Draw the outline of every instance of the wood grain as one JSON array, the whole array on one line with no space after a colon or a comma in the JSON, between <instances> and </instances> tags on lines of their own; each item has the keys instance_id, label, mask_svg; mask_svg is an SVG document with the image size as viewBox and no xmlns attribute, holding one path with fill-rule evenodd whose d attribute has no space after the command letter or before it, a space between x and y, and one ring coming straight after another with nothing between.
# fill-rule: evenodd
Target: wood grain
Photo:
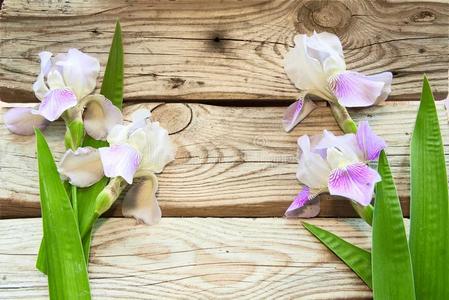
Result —
<instances>
[{"instance_id":1,"label":"wood grain","mask_svg":"<svg viewBox=\"0 0 449 300\"><path fill-rule=\"evenodd\" d=\"M297 138L302 134L316 135L326 128L336 133L340 132L328 107L320 107L290 134L285 134L280 123L285 107L231 107L196 104L163 104L149 103L126 106L124 112L128 117L132 111L144 106L153 109L153 118L169 129L178 148L176 159L160 176L159 200L165 216L281 216L301 187L295 177L297 165ZM11 134L5 129L4 124L0 122L0 218L35 216L40 215L34 137L22 137ZM405 214L408 215L409 185L409 145L418 103L391 102L386 106L350 111L356 121L368 119L374 130L386 140L389 146L387 151ZM321 216L355 216L347 200L331 198L326 195L321 195L322 207ZM63 123L55 123L48 128L45 134L57 160L61 157L64 150L62 142L64 130ZM449 153L449 127L445 111L441 102L437 104L446 153ZM121 216L121 208L118 204L110 211L110 215Z\"/></svg>"},{"instance_id":2,"label":"wood grain","mask_svg":"<svg viewBox=\"0 0 449 300\"><path fill-rule=\"evenodd\" d=\"M79 48L99 58L104 67L112 36L115 20L120 19L123 29L126 56L125 81L125 99L130 100L143 99L211 101L248 100L291 100L297 96L297 91L286 77L280 64L296 33L309 33L314 30L335 32L343 41L348 68L370 74L390 70L394 75L392 99L417 99L421 89L422 73L428 75L438 96L445 97L448 89L449 48L448 44L449 8L447 1L373 0L355 1L278 0L274 1L255 0L245 1L194 0L176 1L120 1L116 0L86 1L41 1L5 0L1 12L0 43L0 98L4 101L36 101L30 89L38 71L37 53L45 49L54 52L66 51L70 47Z\"/></svg>"},{"instance_id":3,"label":"wood grain","mask_svg":"<svg viewBox=\"0 0 449 300\"><path fill-rule=\"evenodd\" d=\"M137 225L130 219L112 219L104 220L94 235L89 272L93 299L287 299L371 299L371 292L360 279L302 227L299 222L280 219L236 219L164 218L160 224L155 226ZM47 299L47 279L34 269L34 265L41 236L41 219L36 219L0 220L0 299ZM312 223L323 227L364 248L370 249L370 228L359 219L314 219Z\"/></svg>"}]
</instances>

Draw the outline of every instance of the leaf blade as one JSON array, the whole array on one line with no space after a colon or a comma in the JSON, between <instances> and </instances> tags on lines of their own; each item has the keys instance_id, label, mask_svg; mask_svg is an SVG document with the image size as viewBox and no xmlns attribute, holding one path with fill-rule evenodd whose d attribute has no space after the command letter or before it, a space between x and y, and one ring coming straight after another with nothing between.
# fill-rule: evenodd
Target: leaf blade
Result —
<instances>
[{"instance_id":1,"label":"leaf blade","mask_svg":"<svg viewBox=\"0 0 449 300\"><path fill-rule=\"evenodd\" d=\"M383 180L376 184L376 195L373 218L372 241L372 265L373 287L373 295L375 299L415 299L414 282L411 262L411 258L404 225L402 212L392 175L385 152L382 150L378 164L378 170Z\"/></svg>"},{"instance_id":2,"label":"leaf blade","mask_svg":"<svg viewBox=\"0 0 449 300\"><path fill-rule=\"evenodd\" d=\"M47 143L44 137L40 131L36 129L37 150L42 216L45 240L45 245L47 256L48 279L50 299L90 299L90 290L86 263L85 263L83 250L77 224L70 201L63 184L59 176L54 160Z\"/></svg>"},{"instance_id":3,"label":"leaf blade","mask_svg":"<svg viewBox=\"0 0 449 300\"><path fill-rule=\"evenodd\" d=\"M372 288L371 261L371 256L370 252L356 246L346 241L334 234L321 228L303 221L303 226L312 234L324 245L338 257L362 279L368 287Z\"/></svg>"},{"instance_id":4,"label":"leaf blade","mask_svg":"<svg viewBox=\"0 0 449 300\"><path fill-rule=\"evenodd\" d=\"M426 77L424 78L420 104L411 143L411 199L410 248L414 270L417 299L449 299L449 211L448 186L443 144L435 103L429 82Z\"/></svg>"}]
</instances>

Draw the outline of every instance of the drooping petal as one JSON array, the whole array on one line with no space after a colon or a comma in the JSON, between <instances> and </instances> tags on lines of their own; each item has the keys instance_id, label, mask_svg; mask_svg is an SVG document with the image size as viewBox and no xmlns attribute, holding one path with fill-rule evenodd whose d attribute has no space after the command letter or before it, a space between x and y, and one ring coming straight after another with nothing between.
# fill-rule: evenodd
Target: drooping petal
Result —
<instances>
[{"instance_id":1,"label":"drooping petal","mask_svg":"<svg viewBox=\"0 0 449 300\"><path fill-rule=\"evenodd\" d=\"M312 198L316 195L311 195L310 189L307 186L303 187L285 213L285 217L290 218L311 218L317 216L320 211L319 197Z\"/></svg>"},{"instance_id":2,"label":"drooping petal","mask_svg":"<svg viewBox=\"0 0 449 300\"><path fill-rule=\"evenodd\" d=\"M328 164L325 160L321 155L317 153L311 152L310 144L310 140L308 136L304 135L298 139L298 144L301 150L301 154L299 158L299 162L297 171L296 175L298 180L302 183L314 189L319 189L326 188L329 174L331 170L330 169Z\"/></svg>"},{"instance_id":3,"label":"drooping petal","mask_svg":"<svg viewBox=\"0 0 449 300\"><path fill-rule=\"evenodd\" d=\"M299 99L289 106L286 111L282 120L284 129L287 132L291 131L295 126L299 123L317 107L313 102L314 101L308 100Z\"/></svg>"},{"instance_id":4,"label":"drooping petal","mask_svg":"<svg viewBox=\"0 0 449 300\"><path fill-rule=\"evenodd\" d=\"M77 103L77 99L75 95L71 90L67 89L56 89L48 92L44 98L37 111L37 113L44 117L50 121L54 121L57 119L68 109L75 106Z\"/></svg>"},{"instance_id":5,"label":"drooping petal","mask_svg":"<svg viewBox=\"0 0 449 300\"><path fill-rule=\"evenodd\" d=\"M44 51L39 53L41 69L36 81L33 85L33 90L37 98L42 101L47 93L48 93L49 89L45 82L45 78L50 70L51 66L51 61L52 53L47 51Z\"/></svg>"},{"instance_id":6,"label":"drooping petal","mask_svg":"<svg viewBox=\"0 0 449 300\"><path fill-rule=\"evenodd\" d=\"M133 185L125 196L122 206L122 214L127 217L132 217L139 221L149 225L157 224L161 219L162 214L156 197L156 193L158 189L158 182L156 176L153 174L143 180L143 181Z\"/></svg>"},{"instance_id":7,"label":"drooping petal","mask_svg":"<svg viewBox=\"0 0 449 300\"><path fill-rule=\"evenodd\" d=\"M284 69L287 75L292 82L298 89L307 91L312 94L319 96L329 101L333 101L334 97L327 84L327 77L319 60L311 56L306 52L309 39L306 35L298 35L294 37L295 47L293 48L285 55L283 63Z\"/></svg>"},{"instance_id":8,"label":"drooping petal","mask_svg":"<svg viewBox=\"0 0 449 300\"><path fill-rule=\"evenodd\" d=\"M341 105L348 107L364 107L378 104L385 100L391 91L392 74L388 72L370 76L367 76L357 72L349 71L345 71L337 74L329 78L329 86Z\"/></svg>"},{"instance_id":9,"label":"drooping petal","mask_svg":"<svg viewBox=\"0 0 449 300\"><path fill-rule=\"evenodd\" d=\"M57 65L62 67L62 74L67 87L73 90L78 99L82 99L93 91L96 85L96 81L100 68L99 60L82 52L77 49L71 48L65 56L61 56L56 62Z\"/></svg>"},{"instance_id":10,"label":"drooping petal","mask_svg":"<svg viewBox=\"0 0 449 300\"><path fill-rule=\"evenodd\" d=\"M89 147L82 147L74 151L71 149L67 150L60 162L58 166L58 170L62 177L69 179L70 184L80 187L88 187L100 180L103 176L103 169L99 153L96 149Z\"/></svg>"},{"instance_id":11,"label":"drooping petal","mask_svg":"<svg viewBox=\"0 0 449 300\"><path fill-rule=\"evenodd\" d=\"M18 107L9 109L4 115L3 120L8 130L15 134L22 135L34 135L34 128L38 128L43 131L48 125L50 122L43 117L32 113L34 109L30 107Z\"/></svg>"},{"instance_id":12,"label":"drooping petal","mask_svg":"<svg viewBox=\"0 0 449 300\"><path fill-rule=\"evenodd\" d=\"M159 126L159 122L152 122L152 123L143 128L137 129L129 138L129 143L139 149L142 156L141 168L143 173L150 171L156 173L160 173L168 163L175 159L175 147L171 141L167 130Z\"/></svg>"},{"instance_id":13,"label":"drooping petal","mask_svg":"<svg viewBox=\"0 0 449 300\"><path fill-rule=\"evenodd\" d=\"M97 140L106 140L109 133L115 125L121 124L123 121L123 117L121 112L119 108L112 104L112 102L102 95L94 95L88 96L83 99L83 103L85 103L85 108L83 117L85 129L88 135L89 135Z\"/></svg>"},{"instance_id":14,"label":"drooping petal","mask_svg":"<svg viewBox=\"0 0 449 300\"><path fill-rule=\"evenodd\" d=\"M366 207L372 200L375 184L381 180L380 175L374 170L362 163L358 163L350 165L345 168L337 169L333 170L329 176L329 191L331 195L337 195L345 197L355 201Z\"/></svg>"},{"instance_id":15,"label":"drooping petal","mask_svg":"<svg viewBox=\"0 0 449 300\"><path fill-rule=\"evenodd\" d=\"M359 147L363 153L364 159L366 161L372 160L376 160L379 156L381 151L386 147L385 141L374 133L371 129L367 121L363 121L359 123L356 135L357 142Z\"/></svg>"},{"instance_id":16,"label":"drooping petal","mask_svg":"<svg viewBox=\"0 0 449 300\"><path fill-rule=\"evenodd\" d=\"M105 176L109 177L109 178L121 176L128 184L132 184L134 176L136 172L139 167L141 158L139 154L134 147L127 144L123 144L119 145L112 145L111 147L107 147L99 148L100 156L104 171Z\"/></svg>"}]
</instances>

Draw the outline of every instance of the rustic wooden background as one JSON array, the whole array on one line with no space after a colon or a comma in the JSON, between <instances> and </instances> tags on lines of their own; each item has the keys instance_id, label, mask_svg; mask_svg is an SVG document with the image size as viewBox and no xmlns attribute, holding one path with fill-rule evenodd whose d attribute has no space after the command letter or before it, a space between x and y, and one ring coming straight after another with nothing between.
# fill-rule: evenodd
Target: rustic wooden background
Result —
<instances>
[{"instance_id":1,"label":"rustic wooden background","mask_svg":"<svg viewBox=\"0 0 449 300\"><path fill-rule=\"evenodd\" d=\"M125 115L142 106L152 109L154 117L168 128L178 147L177 159L160 176L159 200L165 217L159 226L147 227L128 219L112 218L102 222L95 234L90 272L94 298L142 299L175 297L180 298L252 298L357 299L371 298L371 293L358 278L304 230L298 221L278 219L301 187L295 178L296 162L296 140L299 135L317 133L326 128L335 132L339 130L325 103L290 134L283 133L280 121L286 106L294 100L298 92L284 74L281 62L296 33L309 33L314 30L334 32L342 39L348 68L371 74L388 70L394 73L393 91L385 106L350 111L356 120L368 119L373 127L389 144L388 152L405 215L409 205L409 143L418 103L423 72L427 74L438 99L446 98L448 91L449 48L449 6L447 1L379 0L351 1L116 1L48 1L4 0L0 12L0 97L3 106L13 106L36 101L30 88L39 70L37 53L43 50L62 52L73 46L96 56L105 65L116 18L121 20L125 50ZM9 133L0 120L0 220L0 234L0 299L47 298L46 278L34 270L34 263L41 231L39 206L34 137L18 137ZM369 249L370 229L357 219L336 219L355 215L347 201L322 195L322 218L311 221ZM55 123L45 132L57 159L62 155L63 124ZM446 150L449 154L449 130L447 114L442 103L437 103ZM108 214L120 218L120 202Z\"/></svg>"}]
</instances>

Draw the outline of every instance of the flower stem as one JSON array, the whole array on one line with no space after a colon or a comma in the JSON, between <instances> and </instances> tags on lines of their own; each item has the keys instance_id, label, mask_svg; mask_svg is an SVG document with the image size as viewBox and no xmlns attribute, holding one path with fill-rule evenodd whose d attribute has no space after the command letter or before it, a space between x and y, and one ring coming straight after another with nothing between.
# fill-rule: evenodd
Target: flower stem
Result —
<instances>
[{"instance_id":1,"label":"flower stem","mask_svg":"<svg viewBox=\"0 0 449 300\"><path fill-rule=\"evenodd\" d=\"M357 126L349 114L349 113L345 107L337 103L330 103L330 107L333 115L342 131L345 133L357 133ZM367 224L372 225L373 211L373 207L371 204L367 206L363 206L356 202L351 200L351 204L354 209L358 214Z\"/></svg>"}]
</instances>

